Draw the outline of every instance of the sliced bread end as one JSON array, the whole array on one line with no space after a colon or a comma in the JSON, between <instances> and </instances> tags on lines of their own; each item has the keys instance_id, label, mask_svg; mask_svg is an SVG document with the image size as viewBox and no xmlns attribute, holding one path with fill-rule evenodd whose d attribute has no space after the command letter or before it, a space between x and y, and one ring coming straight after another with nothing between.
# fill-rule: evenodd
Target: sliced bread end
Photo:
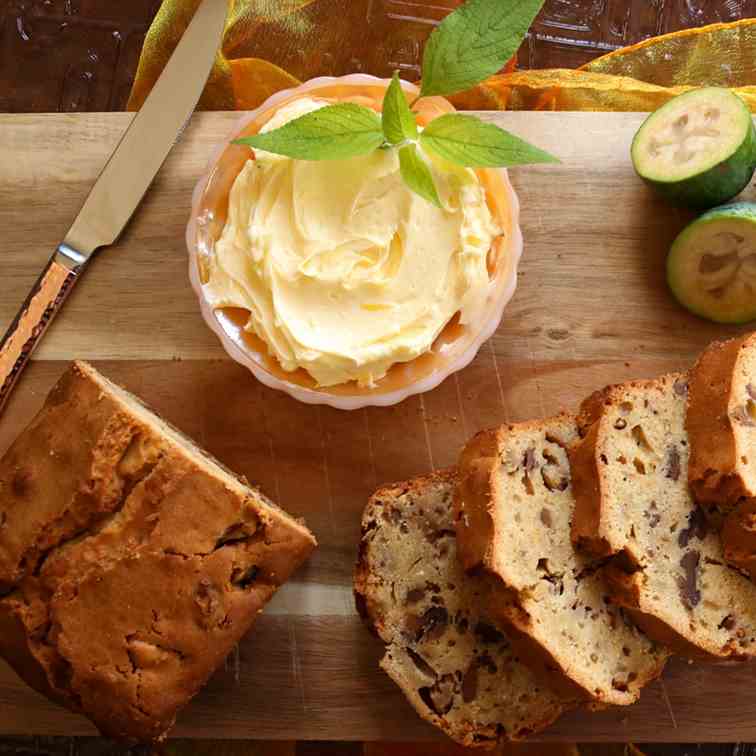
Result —
<instances>
[{"instance_id":1,"label":"sliced bread end","mask_svg":"<svg viewBox=\"0 0 756 756\"><path fill-rule=\"evenodd\" d=\"M363 532L355 578L355 594L360 613L387 647L381 664L422 718L438 727L457 742L467 746L494 748L500 741L520 739L547 726L573 704L539 682L528 667L520 661L508 637L482 612L488 605L489 586L486 580L466 575L457 557L451 502L457 475L449 470L380 489L372 497L363 515Z\"/></svg>"}]
</instances>

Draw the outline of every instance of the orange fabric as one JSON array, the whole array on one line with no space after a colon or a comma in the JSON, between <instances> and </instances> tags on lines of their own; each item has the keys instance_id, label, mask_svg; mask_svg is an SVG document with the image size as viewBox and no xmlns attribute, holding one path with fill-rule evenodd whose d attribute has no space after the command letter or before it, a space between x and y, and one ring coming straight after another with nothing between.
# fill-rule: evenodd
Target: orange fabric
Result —
<instances>
[{"instance_id":1,"label":"orange fabric","mask_svg":"<svg viewBox=\"0 0 756 756\"><path fill-rule=\"evenodd\" d=\"M750 18L727 24L722 23L666 34L613 52L596 59L576 71L553 70L529 72L529 76L516 82L503 80L496 83L499 88L515 87L519 96L513 99L512 106L516 109L528 108L531 102L541 108L559 110L605 110L618 111L653 110L679 93L701 86L716 86L731 87L756 113L756 19Z\"/></svg>"},{"instance_id":2,"label":"orange fabric","mask_svg":"<svg viewBox=\"0 0 756 756\"><path fill-rule=\"evenodd\" d=\"M382 17L370 23L370 0L229 0L229 16L218 57L199 105L201 109L254 109L273 93L318 75L351 73L362 67L369 73L386 74L391 60L401 61L409 46L412 60L417 58L425 30L415 33L413 25ZM458 109L651 110L688 88L711 84L732 87L756 113L756 19L746 19L728 24L717 24L665 35L610 53L575 71L562 69L515 71L513 62L505 71L472 90L451 98ZM145 41L129 104L131 110L140 108L189 22L200 0L164 0ZM461 0L435 0L433 5L452 10Z\"/></svg>"}]
</instances>

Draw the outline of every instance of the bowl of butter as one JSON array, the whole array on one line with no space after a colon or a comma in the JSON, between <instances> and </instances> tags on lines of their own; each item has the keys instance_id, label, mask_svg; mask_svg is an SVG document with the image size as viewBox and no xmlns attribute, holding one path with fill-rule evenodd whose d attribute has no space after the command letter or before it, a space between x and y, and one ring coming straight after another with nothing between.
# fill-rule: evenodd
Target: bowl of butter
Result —
<instances>
[{"instance_id":1,"label":"bowl of butter","mask_svg":"<svg viewBox=\"0 0 756 756\"><path fill-rule=\"evenodd\" d=\"M355 103L379 112L390 82L362 74L335 78L319 78L271 97L258 109L244 116L219 148L195 190L187 233L191 279L205 322L216 333L227 353L267 386L284 391L298 400L346 409L397 404L408 396L427 391L470 363L481 346L494 333L515 290L522 247L518 201L504 168L466 168L431 155L426 158L437 192L438 203L431 203L406 187L397 150L381 149L343 160L308 160L289 157L236 143L240 137L269 132L334 103ZM425 97L413 107L420 128L455 109L442 97ZM416 86L400 82L408 102L418 97Z\"/></svg>"}]
</instances>

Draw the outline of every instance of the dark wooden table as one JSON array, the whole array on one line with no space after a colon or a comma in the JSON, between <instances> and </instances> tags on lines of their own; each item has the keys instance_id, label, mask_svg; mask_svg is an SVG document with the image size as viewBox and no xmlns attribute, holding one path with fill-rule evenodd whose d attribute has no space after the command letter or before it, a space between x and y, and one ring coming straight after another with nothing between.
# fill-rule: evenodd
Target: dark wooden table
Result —
<instances>
[{"instance_id":1,"label":"dark wooden table","mask_svg":"<svg viewBox=\"0 0 756 756\"><path fill-rule=\"evenodd\" d=\"M146 32L161 0L0 0L0 112L103 111L124 109ZM756 0L549 0L518 56L521 68L576 67L605 52L668 31L756 15ZM171 741L164 753L222 756L423 756L432 754L456 756L465 752L453 746L427 746L336 743L275 743ZM438 7L453 7L458 0L342 0L351 7L363 5L368 23L406 24L407 34L425 36L432 27L422 22L438 18ZM121 747L96 739L46 738L0 738L0 754L35 754L51 756L84 756L144 754L149 750ZM647 756L756 756L756 745L652 745L639 746ZM617 756L630 753L624 746L581 746L579 750L535 745L525 750L512 750L512 756ZM320 73L341 74L343 63L337 61ZM406 18L413 17L422 23L407 24ZM374 69L369 72L384 75L391 71Z\"/></svg>"}]
</instances>

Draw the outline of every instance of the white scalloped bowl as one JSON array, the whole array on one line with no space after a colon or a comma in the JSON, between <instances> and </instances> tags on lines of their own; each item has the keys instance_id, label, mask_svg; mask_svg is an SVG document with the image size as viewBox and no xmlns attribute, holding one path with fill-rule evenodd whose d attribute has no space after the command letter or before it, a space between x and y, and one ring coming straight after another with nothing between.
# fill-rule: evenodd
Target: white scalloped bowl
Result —
<instances>
[{"instance_id":1,"label":"white scalloped bowl","mask_svg":"<svg viewBox=\"0 0 756 756\"><path fill-rule=\"evenodd\" d=\"M384 378L371 388L359 387L353 382L320 389L306 371L286 372L270 354L265 343L243 328L248 315L244 310L213 309L203 294L208 261L225 224L231 186L249 156L248 148L232 144L233 140L255 132L283 105L305 94L342 99L376 96L386 89L388 81L361 74L336 78L326 77L314 79L298 87L275 94L256 110L243 116L227 140L219 147L194 191L191 214L187 232L191 283L198 297L204 321L215 332L231 358L247 368L266 386L283 391L298 400L310 404L325 404L343 410L395 405L410 396L431 390L453 373L466 367L499 326L505 307L514 294L517 281L517 267L524 247L519 222L519 202L505 170L486 170L479 173L487 185L487 197L505 230L489 258L490 284L484 313L478 322L462 326L454 320L441 333L430 352L406 363L396 363ZM429 117L454 110L447 101L440 98L424 98L419 105ZM402 81L403 88L414 95L419 92L414 85Z\"/></svg>"}]
</instances>

